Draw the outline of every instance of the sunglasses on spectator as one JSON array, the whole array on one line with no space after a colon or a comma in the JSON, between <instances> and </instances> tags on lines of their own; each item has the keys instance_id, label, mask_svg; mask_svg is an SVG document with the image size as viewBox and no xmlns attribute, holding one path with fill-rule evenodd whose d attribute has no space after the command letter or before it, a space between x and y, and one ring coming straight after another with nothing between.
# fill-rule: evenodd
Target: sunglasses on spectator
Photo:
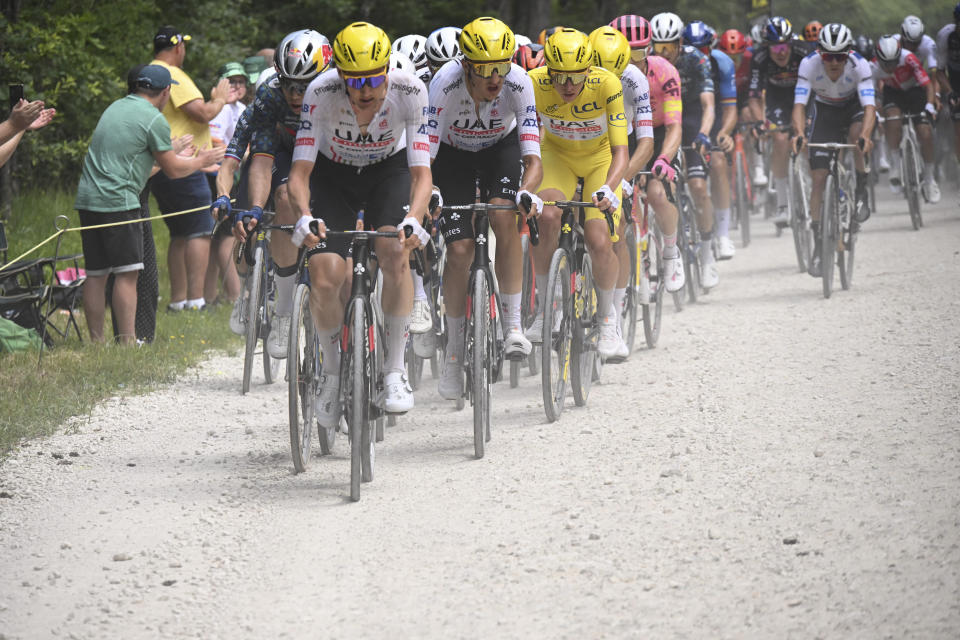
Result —
<instances>
[{"instance_id":1,"label":"sunglasses on spectator","mask_svg":"<svg viewBox=\"0 0 960 640\"><path fill-rule=\"evenodd\" d=\"M780 55L788 52L790 48L790 43L778 43L770 46L770 51L775 54Z\"/></svg>"},{"instance_id":2,"label":"sunglasses on spectator","mask_svg":"<svg viewBox=\"0 0 960 640\"><path fill-rule=\"evenodd\" d=\"M590 72L586 70L578 72L560 72L549 70L549 76L553 84L558 85L564 85L569 82L574 85L579 85L584 83Z\"/></svg>"},{"instance_id":3,"label":"sunglasses on spectator","mask_svg":"<svg viewBox=\"0 0 960 640\"><path fill-rule=\"evenodd\" d=\"M823 52L821 50L820 55L824 62L845 62L849 56L848 52L833 53Z\"/></svg>"},{"instance_id":4,"label":"sunglasses on spectator","mask_svg":"<svg viewBox=\"0 0 960 640\"><path fill-rule=\"evenodd\" d=\"M387 80L387 69L384 67L368 75L351 75L343 74L344 81L348 87L356 90L360 90L367 86L373 89L380 87Z\"/></svg>"},{"instance_id":5,"label":"sunglasses on spectator","mask_svg":"<svg viewBox=\"0 0 960 640\"><path fill-rule=\"evenodd\" d=\"M483 78L490 78L495 71L501 77L507 75L511 68L511 63L509 60L492 62L478 63L467 61L469 67L472 73L477 76Z\"/></svg>"},{"instance_id":6,"label":"sunglasses on spectator","mask_svg":"<svg viewBox=\"0 0 960 640\"><path fill-rule=\"evenodd\" d=\"M637 63L641 62L646 59L648 54L648 50L645 46L644 48L639 48L631 49L630 58L631 62Z\"/></svg>"},{"instance_id":7,"label":"sunglasses on spectator","mask_svg":"<svg viewBox=\"0 0 960 640\"><path fill-rule=\"evenodd\" d=\"M301 95L305 94L309 83L307 82L299 82L290 80L282 79L280 84L281 89L285 92L294 93Z\"/></svg>"}]
</instances>

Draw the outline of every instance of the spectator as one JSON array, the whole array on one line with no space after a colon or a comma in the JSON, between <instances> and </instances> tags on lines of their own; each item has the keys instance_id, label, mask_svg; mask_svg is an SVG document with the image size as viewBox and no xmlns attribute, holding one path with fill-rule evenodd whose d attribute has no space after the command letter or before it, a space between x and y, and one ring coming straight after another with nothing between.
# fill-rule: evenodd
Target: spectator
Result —
<instances>
[{"instance_id":1,"label":"spectator","mask_svg":"<svg viewBox=\"0 0 960 640\"><path fill-rule=\"evenodd\" d=\"M259 50L254 56L247 57L243 61L243 67L248 76L249 80L251 86L257 86L261 73L271 68L271 63L274 57L275 49L269 48Z\"/></svg>"},{"instance_id":2,"label":"spectator","mask_svg":"<svg viewBox=\"0 0 960 640\"><path fill-rule=\"evenodd\" d=\"M154 60L151 64L165 67L176 82L171 89L170 100L162 110L174 137L192 135L195 148L202 150L211 145L209 123L221 110L229 98L230 85L227 79L221 79L211 92L211 100L205 102L202 94L182 68L186 53L186 43L191 36L181 34L173 27L163 26L154 37ZM199 309L204 308L203 288L210 247L210 237L214 227L212 219L206 209L183 215L164 218L171 236L167 259L171 288L168 310ZM172 179L160 173L151 180L151 188L162 213L167 214L209 205L212 199L210 189L205 174L199 169L192 174L178 179Z\"/></svg>"},{"instance_id":3,"label":"spectator","mask_svg":"<svg viewBox=\"0 0 960 640\"><path fill-rule=\"evenodd\" d=\"M25 131L30 130L35 130L47 125L55 115L55 108L44 109L43 101L35 101L31 102L21 99L11 111L10 117L0 124L0 167L6 164L18 145Z\"/></svg>"},{"instance_id":4,"label":"spectator","mask_svg":"<svg viewBox=\"0 0 960 640\"><path fill-rule=\"evenodd\" d=\"M223 149L207 149L190 158L176 155L171 144L170 127L160 112L169 100L172 80L168 69L155 65L147 65L141 69L137 78L136 92L114 102L103 113L94 132L84 161L75 204L82 227L109 223L139 220L141 215L140 194L146 183L155 160L166 174L175 179L196 173L202 167L222 159ZM137 301L137 274L143 267L143 223L137 223L80 231L87 275L83 292L83 304L91 339L102 343L105 308L105 283L110 272L116 276L111 305L116 316L120 342L131 343L135 336L135 312Z\"/></svg>"},{"instance_id":5,"label":"spectator","mask_svg":"<svg viewBox=\"0 0 960 640\"><path fill-rule=\"evenodd\" d=\"M227 300L232 303L240 294L241 283L232 256L233 242L230 223L226 222L217 226L212 239L204 286L204 297L206 301L213 302L218 300L218 287L221 277ZM218 74L220 79L228 79L230 83L230 93L226 104L220 112L210 123L211 138L217 146L224 145L232 139L237 122L246 107L242 101L247 92L247 75L242 64L237 62L229 62L222 66ZM208 173L211 191L216 192L216 173Z\"/></svg>"}]
</instances>

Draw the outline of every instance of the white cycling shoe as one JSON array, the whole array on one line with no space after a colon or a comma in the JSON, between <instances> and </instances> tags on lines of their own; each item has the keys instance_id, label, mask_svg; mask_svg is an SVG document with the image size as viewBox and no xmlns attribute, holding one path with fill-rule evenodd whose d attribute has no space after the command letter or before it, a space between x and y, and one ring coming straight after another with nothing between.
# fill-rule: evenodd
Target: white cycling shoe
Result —
<instances>
[{"instance_id":1,"label":"white cycling shoe","mask_svg":"<svg viewBox=\"0 0 960 640\"><path fill-rule=\"evenodd\" d=\"M245 291L242 290L236 301L234 302L229 319L229 326L232 332L240 336L245 335L246 331L245 303Z\"/></svg>"},{"instance_id":2,"label":"white cycling shoe","mask_svg":"<svg viewBox=\"0 0 960 640\"><path fill-rule=\"evenodd\" d=\"M415 299L409 321L409 332L412 334L422 334L432 330L433 326L433 322L430 310L430 302L426 299Z\"/></svg>"},{"instance_id":3,"label":"white cycling shoe","mask_svg":"<svg viewBox=\"0 0 960 640\"><path fill-rule=\"evenodd\" d=\"M459 400L463 395L463 380L462 363L455 357L445 357L440 379L438 385L438 391L440 396L447 400Z\"/></svg>"},{"instance_id":4,"label":"white cycling shoe","mask_svg":"<svg viewBox=\"0 0 960 640\"><path fill-rule=\"evenodd\" d=\"M321 374L319 387L315 400L315 411L317 423L322 427L327 428L336 427L340 420L341 413L340 392L340 379L338 375L328 374Z\"/></svg>"},{"instance_id":5,"label":"white cycling shoe","mask_svg":"<svg viewBox=\"0 0 960 640\"><path fill-rule=\"evenodd\" d=\"M727 236L719 236L718 238L719 260L727 260L732 258L735 256L736 252L735 246L732 240Z\"/></svg>"},{"instance_id":6,"label":"white cycling shoe","mask_svg":"<svg viewBox=\"0 0 960 640\"><path fill-rule=\"evenodd\" d=\"M383 377L382 408L388 413L404 413L410 410L414 407L414 399L412 389L409 384L406 374L402 371L392 370L385 373Z\"/></svg>"},{"instance_id":7,"label":"white cycling shoe","mask_svg":"<svg viewBox=\"0 0 960 640\"><path fill-rule=\"evenodd\" d=\"M600 335L597 348L599 354L602 360L607 361L621 361L627 357L629 353L628 348L623 339L618 317L606 317L601 319L600 328Z\"/></svg>"},{"instance_id":8,"label":"white cycling shoe","mask_svg":"<svg viewBox=\"0 0 960 640\"><path fill-rule=\"evenodd\" d=\"M766 175L762 168L759 164L754 168L753 184L757 186L764 186L768 184L768 180Z\"/></svg>"},{"instance_id":9,"label":"white cycling shoe","mask_svg":"<svg viewBox=\"0 0 960 640\"><path fill-rule=\"evenodd\" d=\"M542 342L543 321L544 317L542 312L537 314L532 324L525 330L524 335L529 342L533 344L541 344Z\"/></svg>"},{"instance_id":10,"label":"white cycling shoe","mask_svg":"<svg viewBox=\"0 0 960 640\"><path fill-rule=\"evenodd\" d=\"M679 291L684 287L685 281L685 276L682 259L678 250L676 255L671 257L665 255L663 261L664 269L665 285L667 293L674 293Z\"/></svg>"},{"instance_id":11,"label":"white cycling shoe","mask_svg":"<svg viewBox=\"0 0 960 640\"><path fill-rule=\"evenodd\" d=\"M923 196L928 203L933 204L939 203L941 196L941 192L939 186L936 181L931 179L930 181L923 183L921 188Z\"/></svg>"},{"instance_id":12,"label":"white cycling shoe","mask_svg":"<svg viewBox=\"0 0 960 640\"><path fill-rule=\"evenodd\" d=\"M284 359L287 357L289 333L290 329L291 319L291 315L283 315L275 314L267 341L267 350L270 357L276 359Z\"/></svg>"},{"instance_id":13,"label":"white cycling shoe","mask_svg":"<svg viewBox=\"0 0 960 640\"><path fill-rule=\"evenodd\" d=\"M418 357L426 359L432 358L435 354L436 350L436 335L432 329L424 333L415 333L411 332L411 336L414 352Z\"/></svg>"},{"instance_id":14,"label":"white cycling shoe","mask_svg":"<svg viewBox=\"0 0 960 640\"><path fill-rule=\"evenodd\" d=\"M519 329L515 329L508 332L505 338L504 345L504 352L507 357L518 354L524 356L529 355L532 349L532 342Z\"/></svg>"}]
</instances>

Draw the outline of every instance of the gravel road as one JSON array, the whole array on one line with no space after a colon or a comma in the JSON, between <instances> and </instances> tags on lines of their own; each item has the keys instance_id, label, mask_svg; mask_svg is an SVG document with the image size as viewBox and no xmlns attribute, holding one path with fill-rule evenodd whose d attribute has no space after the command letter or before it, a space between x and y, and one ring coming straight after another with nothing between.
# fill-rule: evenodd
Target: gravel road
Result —
<instances>
[{"instance_id":1,"label":"gravel road","mask_svg":"<svg viewBox=\"0 0 960 640\"><path fill-rule=\"evenodd\" d=\"M341 438L332 457L315 457L307 474L294 475L288 444L285 385L256 384L247 397L239 395L241 362L237 357L214 357L178 382L146 396L113 398L54 437L25 444L0 464L0 638L291 638L295 637L592 638L955 638L960 624L960 218L956 194L947 192L941 205L925 210L926 228L914 233L902 204L888 195L860 238L854 288L824 301L818 281L796 272L791 241L754 218L754 243L721 268L721 285L697 304L677 313L667 306L660 345L605 371L586 408L569 407L557 424L545 424L538 378L524 378L517 390L499 384L494 393L493 438L482 461L472 458L471 414L441 401L431 380L417 396L418 408L392 428L377 453L377 476L356 504L348 502L349 448Z\"/></svg>"}]
</instances>

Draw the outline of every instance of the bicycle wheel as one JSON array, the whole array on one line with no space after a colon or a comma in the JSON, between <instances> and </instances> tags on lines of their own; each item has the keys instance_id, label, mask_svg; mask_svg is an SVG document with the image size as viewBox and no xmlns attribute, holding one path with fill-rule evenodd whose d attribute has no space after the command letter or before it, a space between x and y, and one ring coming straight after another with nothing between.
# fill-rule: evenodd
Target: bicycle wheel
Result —
<instances>
[{"instance_id":1,"label":"bicycle wheel","mask_svg":"<svg viewBox=\"0 0 960 640\"><path fill-rule=\"evenodd\" d=\"M559 249L554 252L548 273L547 284L544 300L543 340L541 352L542 359L541 368L542 392L546 417L551 422L556 421L563 411L570 361L572 300L570 288L570 270L569 257L565 250Z\"/></svg>"},{"instance_id":2,"label":"bicycle wheel","mask_svg":"<svg viewBox=\"0 0 960 640\"><path fill-rule=\"evenodd\" d=\"M470 389L473 408L473 428L475 455L478 459L484 457L484 443L488 438L490 418L490 389L492 381L492 354L490 350L491 334L493 330L492 323L496 321L488 285L487 279L482 271L473 271L472 276L471 289L471 297L469 301L470 315L467 322L467 360L469 368Z\"/></svg>"},{"instance_id":3,"label":"bicycle wheel","mask_svg":"<svg viewBox=\"0 0 960 640\"><path fill-rule=\"evenodd\" d=\"M246 326L244 363L243 368L242 393L246 394L250 388L254 358L257 344L260 338L261 324L261 302L265 269L264 262L263 247L257 246L254 253L254 264L247 278L249 285L249 295L247 303L246 314L247 321ZM267 349L263 348L264 356Z\"/></svg>"},{"instance_id":4,"label":"bicycle wheel","mask_svg":"<svg viewBox=\"0 0 960 640\"><path fill-rule=\"evenodd\" d=\"M827 177L824 189L823 213L821 219L821 264L822 288L824 297L829 298L832 294L834 270L837 254L837 231L839 212L839 188L836 182L836 177L832 174Z\"/></svg>"},{"instance_id":5,"label":"bicycle wheel","mask_svg":"<svg viewBox=\"0 0 960 640\"><path fill-rule=\"evenodd\" d=\"M802 169L796 160L791 172L790 220L798 268L800 272L806 272L812 249L812 233L809 226L809 208L807 186Z\"/></svg>"},{"instance_id":6,"label":"bicycle wheel","mask_svg":"<svg viewBox=\"0 0 960 640\"><path fill-rule=\"evenodd\" d=\"M843 205L841 211L842 217L838 232L839 238L837 256L837 264L842 290L849 290L852 284L855 251L856 235L852 230L855 206L855 201L848 198Z\"/></svg>"},{"instance_id":7,"label":"bicycle wheel","mask_svg":"<svg viewBox=\"0 0 960 640\"><path fill-rule=\"evenodd\" d=\"M305 471L309 463L311 444L311 437L315 415L314 401L316 393L319 351L310 310L310 287L301 283L296 289L288 345L287 369L288 389L288 406L290 441L294 467L297 472ZM320 429L320 445L323 453L329 453L333 443L333 430ZM325 443L325 433L328 437Z\"/></svg>"},{"instance_id":8,"label":"bicycle wheel","mask_svg":"<svg viewBox=\"0 0 960 640\"><path fill-rule=\"evenodd\" d=\"M521 302L521 322L525 332L533 322L540 311L537 301L536 280L533 256L528 236L524 234L521 238L523 268ZM540 356L538 345L533 345L531 352L526 359L529 375L537 375L539 371Z\"/></svg>"},{"instance_id":9,"label":"bicycle wheel","mask_svg":"<svg viewBox=\"0 0 960 640\"><path fill-rule=\"evenodd\" d=\"M341 387L344 398L345 417L348 426L351 449L350 500L357 501L360 497L360 483L372 480L372 441L369 414L369 395L370 387L367 368L371 365L366 360L368 352L366 311L363 300L357 298L350 302L347 325L349 328L341 363Z\"/></svg>"},{"instance_id":10,"label":"bicycle wheel","mask_svg":"<svg viewBox=\"0 0 960 640\"><path fill-rule=\"evenodd\" d=\"M262 289L263 304L262 319L262 326L269 326L269 319L274 317L274 312L276 304L275 300L271 300L273 285L270 269L267 269L267 274L265 280L266 285ZM271 384L277 380L277 375L280 369L281 359L271 358L264 342L263 355L263 369L266 384ZM265 334L269 335L269 331L264 331Z\"/></svg>"},{"instance_id":11,"label":"bicycle wheel","mask_svg":"<svg viewBox=\"0 0 960 640\"><path fill-rule=\"evenodd\" d=\"M646 239L641 266L642 279L639 285L646 294L647 303L642 305L642 313L645 338L648 348L655 348L660 332L665 284L661 274L663 273L662 237L658 229L654 226ZM651 295L655 287L655 294Z\"/></svg>"},{"instance_id":12,"label":"bicycle wheel","mask_svg":"<svg viewBox=\"0 0 960 640\"><path fill-rule=\"evenodd\" d=\"M904 146L904 151L902 160L904 177L904 189L912 225L915 230L919 230L922 225L921 208L920 177L920 170L915 146L908 141Z\"/></svg>"},{"instance_id":13,"label":"bicycle wheel","mask_svg":"<svg viewBox=\"0 0 960 640\"><path fill-rule=\"evenodd\" d=\"M571 323L572 329L571 354L571 383L574 400L577 406L584 406L587 401L594 377L594 368L599 338L599 324L597 298L594 283L591 258L585 251L576 280L574 299L574 316Z\"/></svg>"},{"instance_id":14,"label":"bicycle wheel","mask_svg":"<svg viewBox=\"0 0 960 640\"><path fill-rule=\"evenodd\" d=\"M751 239L750 232L750 204L748 199L746 184L745 158L743 152L737 152L735 159L735 197L737 218L739 223L742 244L745 249L749 244Z\"/></svg>"},{"instance_id":15,"label":"bicycle wheel","mask_svg":"<svg viewBox=\"0 0 960 640\"><path fill-rule=\"evenodd\" d=\"M625 293L624 303L621 312L621 326L623 330L623 337L628 349L628 356L633 353L637 331L637 308L640 304L639 289L641 283L642 265L642 253L639 237L639 225L630 222L627 227L625 240L628 250L630 265L630 274Z\"/></svg>"}]
</instances>

